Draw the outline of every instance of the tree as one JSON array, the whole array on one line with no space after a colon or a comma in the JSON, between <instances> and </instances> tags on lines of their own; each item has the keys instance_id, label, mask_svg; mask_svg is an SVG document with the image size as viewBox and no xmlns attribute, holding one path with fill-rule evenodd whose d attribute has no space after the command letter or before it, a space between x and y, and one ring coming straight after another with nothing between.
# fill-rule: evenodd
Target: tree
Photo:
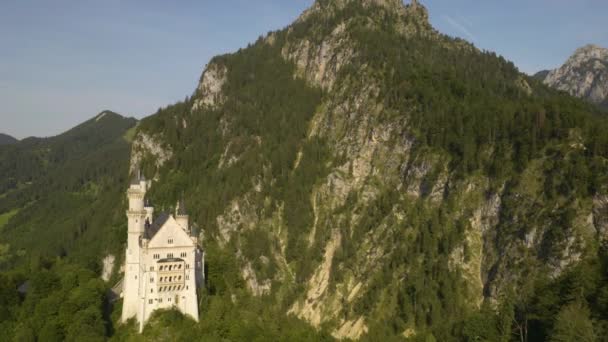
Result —
<instances>
[{"instance_id":1,"label":"tree","mask_svg":"<svg viewBox=\"0 0 608 342\"><path fill-rule=\"evenodd\" d=\"M550 340L554 342L569 342L573 341L582 342L591 342L596 341L593 325L590 318L590 311L586 304L578 301L562 307L562 308L556 318L555 324Z\"/></svg>"}]
</instances>

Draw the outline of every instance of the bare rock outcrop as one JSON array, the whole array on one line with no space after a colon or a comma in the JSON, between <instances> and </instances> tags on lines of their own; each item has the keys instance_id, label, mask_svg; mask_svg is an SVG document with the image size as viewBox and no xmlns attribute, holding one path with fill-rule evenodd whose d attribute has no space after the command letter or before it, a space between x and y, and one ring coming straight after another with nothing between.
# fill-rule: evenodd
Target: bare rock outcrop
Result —
<instances>
[{"instance_id":1,"label":"bare rock outcrop","mask_svg":"<svg viewBox=\"0 0 608 342\"><path fill-rule=\"evenodd\" d=\"M214 108L222 104L224 100L224 97L222 93L222 89L227 79L227 75L228 71L226 67L220 63L211 62L207 67L202 76L196 92L196 98L193 105L192 112L205 107Z\"/></svg>"},{"instance_id":2,"label":"bare rock outcrop","mask_svg":"<svg viewBox=\"0 0 608 342\"><path fill-rule=\"evenodd\" d=\"M560 68L550 71L543 80L545 84L557 89L570 93L571 95L583 98L593 103L602 105L608 105L608 49L600 47L596 45L587 45L576 50L574 54Z\"/></svg>"},{"instance_id":3,"label":"bare rock outcrop","mask_svg":"<svg viewBox=\"0 0 608 342\"><path fill-rule=\"evenodd\" d=\"M141 130L136 136L132 144L132 148L130 164L130 171L132 172L141 165L145 158L151 157L157 169L163 166L173 155L172 149L167 144L163 144L162 137L157 137L146 133Z\"/></svg>"}]
</instances>

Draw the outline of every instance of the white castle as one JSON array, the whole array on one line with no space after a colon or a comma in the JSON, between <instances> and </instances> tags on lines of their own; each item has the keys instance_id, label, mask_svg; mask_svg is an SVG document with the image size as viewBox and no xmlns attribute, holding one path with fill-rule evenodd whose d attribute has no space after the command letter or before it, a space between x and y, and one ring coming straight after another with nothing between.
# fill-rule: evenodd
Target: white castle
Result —
<instances>
[{"instance_id":1,"label":"white castle","mask_svg":"<svg viewBox=\"0 0 608 342\"><path fill-rule=\"evenodd\" d=\"M152 183L143 178L137 171L127 191L129 206L127 211L128 225L128 240L126 252L123 292L122 322L135 317L139 324L139 332L143 331L144 324L155 310L174 308L198 321L199 317L197 295L197 288L203 284L204 252L199 248L197 237L190 227L183 201L178 202L174 216L164 213L154 218L154 209L145 198L146 192Z\"/></svg>"}]
</instances>

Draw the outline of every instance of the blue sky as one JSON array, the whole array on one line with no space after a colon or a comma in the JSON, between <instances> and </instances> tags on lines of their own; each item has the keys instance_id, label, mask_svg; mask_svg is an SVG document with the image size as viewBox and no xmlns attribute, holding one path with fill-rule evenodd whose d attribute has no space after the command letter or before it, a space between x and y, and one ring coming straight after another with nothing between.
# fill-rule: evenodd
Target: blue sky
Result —
<instances>
[{"instance_id":1,"label":"blue sky","mask_svg":"<svg viewBox=\"0 0 608 342\"><path fill-rule=\"evenodd\" d=\"M22 138L28 136L47 136L57 134L91 117L105 109L140 118L153 113L157 108L180 100L193 92L203 68L212 56L236 50L269 31L284 27L294 20L314 0L202 0L198 1L132 0L0 0L0 131ZM440 32L470 40L479 48L494 51L513 61L522 71L530 73L562 64L577 47L591 42L608 48L608 1L604 0L482 0L420 0L429 10L432 23Z\"/></svg>"}]
</instances>

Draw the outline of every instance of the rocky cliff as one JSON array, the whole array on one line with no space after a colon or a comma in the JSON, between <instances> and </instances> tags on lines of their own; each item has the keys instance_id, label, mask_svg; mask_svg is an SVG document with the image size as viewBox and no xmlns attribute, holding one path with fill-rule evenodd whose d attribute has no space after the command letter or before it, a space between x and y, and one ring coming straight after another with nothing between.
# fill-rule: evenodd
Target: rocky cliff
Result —
<instances>
[{"instance_id":1,"label":"rocky cliff","mask_svg":"<svg viewBox=\"0 0 608 342\"><path fill-rule=\"evenodd\" d=\"M587 45L576 50L574 54L559 68L548 72L538 74L538 77L542 78L544 83L552 87L569 93L574 96L586 99L588 101L608 108L608 49L600 47L596 45Z\"/></svg>"},{"instance_id":2,"label":"rocky cliff","mask_svg":"<svg viewBox=\"0 0 608 342\"><path fill-rule=\"evenodd\" d=\"M432 330L437 336L447 336L456 320L478 310L484 302L498 306L503 296L533 281L532 273L555 279L595 250L595 240L604 235L603 200L600 186L590 189L585 180L565 175L576 166L586 170L594 157L599 170L606 164L603 155L584 156L595 145L582 137L577 126L561 126L570 113L581 113L585 107L576 101L565 114L554 110L564 99L520 75L512 64L494 54L481 52L465 42L445 37L430 26L426 9L416 1L406 5L397 0L318 0L288 28L270 34L237 53L216 57L209 63L192 98L160 111L141 123L132 156L159 179L151 191L155 201L169 205L183 192L211 250L209 263L235 264L239 280L229 281L223 270L210 271L210 281L230 294L232 302L238 302L241 289L254 296L266 296L274 306L340 338L356 338L387 332L410 338ZM575 120L588 120L585 113Z\"/></svg>"}]
</instances>

